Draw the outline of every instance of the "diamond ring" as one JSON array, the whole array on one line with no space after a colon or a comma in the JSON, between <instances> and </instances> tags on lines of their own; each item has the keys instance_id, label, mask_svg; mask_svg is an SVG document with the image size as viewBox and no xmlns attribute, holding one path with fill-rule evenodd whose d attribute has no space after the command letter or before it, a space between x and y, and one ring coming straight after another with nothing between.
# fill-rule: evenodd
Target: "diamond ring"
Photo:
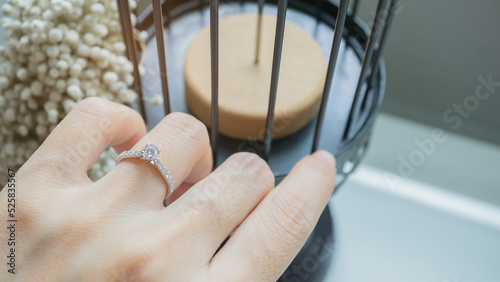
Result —
<instances>
[{"instance_id":1,"label":"diamond ring","mask_svg":"<svg viewBox=\"0 0 500 282\"><path fill-rule=\"evenodd\" d=\"M123 159L137 159L145 162L157 169L167 183L168 187L168 193L166 197L167 198L173 193L174 187L174 181L171 175L164 165L160 162L159 155L161 151L157 146L147 143L140 151L132 150L125 151L119 154L116 159L116 164L120 163Z\"/></svg>"}]
</instances>

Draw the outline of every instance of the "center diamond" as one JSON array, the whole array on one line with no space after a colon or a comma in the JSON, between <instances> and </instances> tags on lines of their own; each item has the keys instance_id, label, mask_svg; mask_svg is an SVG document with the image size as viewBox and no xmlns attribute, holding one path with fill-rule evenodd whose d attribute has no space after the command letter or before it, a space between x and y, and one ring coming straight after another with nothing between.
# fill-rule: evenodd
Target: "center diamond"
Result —
<instances>
[{"instance_id":1,"label":"center diamond","mask_svg":"<svg viewBox=\"0 0 500 282\"><path fill-rule=\"evenodd\" d=\"M153 160L159 157L160 149L154 145L148 143L143 147L142 152L142 157L147 160Z\"/></svg>"}]
</instances>

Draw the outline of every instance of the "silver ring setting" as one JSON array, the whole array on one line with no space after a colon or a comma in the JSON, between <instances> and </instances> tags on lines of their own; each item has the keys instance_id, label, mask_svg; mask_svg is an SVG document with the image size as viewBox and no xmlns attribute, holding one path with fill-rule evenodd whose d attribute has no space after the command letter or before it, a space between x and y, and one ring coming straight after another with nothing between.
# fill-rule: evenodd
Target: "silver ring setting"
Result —
<instances>
[{"instance_id":1,"label":"silver ring setting","mask_svg":"<svg viewBox=\"0 0 500 282\"><path fill-rule=\"evenodd\" d=\"M148 143L139 151L133 150L124 151L117 156L116 160L116 164L120 163L123 159L137 159L147 163L156 169L162 176L167 183L168 187L168 194L166 198L172 194L174 189L174 181L171 175L164 165L160 162L159 155L161 151L158 147L152 144Z\"/></svg>"}]
</instances>

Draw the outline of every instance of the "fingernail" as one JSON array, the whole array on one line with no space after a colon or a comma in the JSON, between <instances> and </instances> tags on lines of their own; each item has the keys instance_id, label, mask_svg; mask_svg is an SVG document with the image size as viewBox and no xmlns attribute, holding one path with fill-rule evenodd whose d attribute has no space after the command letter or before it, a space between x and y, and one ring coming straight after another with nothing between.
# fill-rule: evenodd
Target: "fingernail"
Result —
<instances>
[{"instance_id":1,"label":"fingernail","mask_svg":"<svg viewBox=\"0 0 500 282\"><path fill-rule=\"evenodd\" d=\"M328 164L333 167L335 167L335 160L333 156L329 152L322 150L320 150L315 152L311 155L314 157L320 159Z\"/></svg>"}]
</instances>

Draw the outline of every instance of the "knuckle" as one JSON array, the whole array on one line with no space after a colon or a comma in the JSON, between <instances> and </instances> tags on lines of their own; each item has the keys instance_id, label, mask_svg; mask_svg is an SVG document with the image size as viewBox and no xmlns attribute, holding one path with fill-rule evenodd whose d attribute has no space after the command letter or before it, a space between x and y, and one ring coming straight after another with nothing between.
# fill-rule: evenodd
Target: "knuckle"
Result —
<instances>
[{"instance_id":1,"label":"knuckle","mask_svg":"<svg viewBox=\"0 0 500 282\"><path fill-rule=\"evenodd\" d=\"M73 225L71 229L74 229L76 235L77 234L78 234L82 236L86 236L92 234L97 227L97 223L95 219L93 219L86 217L81 218L77 220L76 221L74 216L71 221L72 226Z\"/></svg>"},{"instance_id":2,"label":"knuckle","mask_svg":"<svg viewBox=\"0 0 500 282\"><path fill-rule=\"evenodd\" d=\"M75 108L71 111L77 113L82 113L89 116L96 117L101 117L107 115L109 109L112 102L100 97L90 97L83 100L75 106Z\"/></svg>"},{"instance_id":3,"label":"knuckle","mask_svg":"<svg viewBox=\"0 0 500 282\"><path fill-rule=\"evenodd\" d=\"M316 159L310 156L300 161L297 165L297 169L303 171L307 171L307 177L303 177L299 179L301 185L308 186L315 185L313 186L325 189L333 189L335 181L336 173L336 169L316 160Z\"/></svg>"},{"instance_id":4,"label":"knuckle","mask_svg":"<svg viewBox=\"0 0 500 282\"><path fill-rule=\"evenodd\" d=\"M64 216L62 220L59 223L59 230L60 234L65 234L68 236L73 236L77 238L83 238L91 235L95 233L98 228L100 224L99 218L94 215L87 215L89 214L82 215L78 215L71 212L70 211L69 216Z\"/></svg>"},{"instance_id":5,"label":"knuckle","mask_svg":"<svg viewBox=\"0 0 500 282\"><path fill-rule=\"evenodd\" d=\"M204 124L200 121L194 117L188 114L177 112L171 114L168 116L169 120L169 125L173 127L175 131L176 130L180 131L183 137L187 137L196 143L205 144L208 146L208 132Z\"/></svg>"},{"instance_id":6,"label":"knuckle","mask_svg":"<svg viewBox=\"0 0 500 282\"><path fill-rule=\"evenodd\" d=\"M254 153L241 152L235 154L231 156L229 161L235 163L235 176L242 177L241 182L258 187L266 187L264 188L274 187L274 182L275 178L267 162Z\"/></svg>"},{"instance_id":7,"label":"knuckle","mask_svg":"<svg viewBox=\"0 0 500 282\"><path fill-rule=\"evenodd\" d=\"M155 259L156 255L156 251L152 248L148 246L144 246L141 244L138 245L137 242L129 242L129 240L124 240L125 243L121 244L119 248L118 261L116 264L116 268L113 272L113 276L119 281L135 281L144 279L145 274Z\"/></svg>"},{"instance_id":8,"label":"knuckle","mask_svg":"<svg viewBox=\"0 0 500 282\"><path fill-rule=\"evenodd\" d=\"M31 191L29 192L24 189L17 189L14 198L15 202L11 203L8 202L7 198L9 190L6 188L3 189L1 199L2 204L1 205L2 211L14 211L15 219L20 222L21 226L33 227L44 216L45 212L43 208L43 202L44 198L39 191ZM19 183L18 181L18 188L29 187L34 184L34 181L26 181L23 175L21 178L18 174ZM16 204L20 202L22 204ZM11 213L9 212L7 215Z\"/></svg>"},{"instance_id":9,"label":"knuckle","mask_svg":"<svg viewBox=\"0 0 500 282\"><path fill-rule=\"evenodd\" d=\"M280 193L276 193L271 199L271 218L274 219L278 229L278 234L282 233L287 236L280 238L301 242L307 238L313 227L314 219L314 215L311 209L306 202L300 197L290 192L281 191Z\"/></svg>"},{"instance_id":10,"label":"knuckle","mask_svg":"<svg viewBox=\"0 0 500 282\"><path fill-rule=\"evenodd\" d=\"M212 191L207 191L212 187L204 187L207 188L203 190L203 194L198 196L197 199L194 199L194 208L199 211L202 217L206 218L206 222L210 222L210 226L224 226L228 220L228 211L226 211L219 201L215 200L218 198L214 196Z\"/></svg>"},{"instance_id":11,"label":"knuckle","mask_svg":"<svg viewBox=\"0 0 500 282\"><path fill-rule=\"evenodd\" d=\"M41 216L41 212L39 207L30 203L33 201L31 199L27 200L25 198L25 205L24 207L20 207L15 210L15 216L18 222L22 223L22 225L27 226L31 226L38 222L39 222Z\"/></svg>"},{"instance_id":12,"label":"knuckle","mask_svg":"<svg viewBox=\"0 0 500 282\"><path fill-rule=\"evenodd\" d=\"M204 228L215 229L227 226L234 216L234 211L231 205L225 201L221 201L220 197L224 190L226 184L218 184L213 181L209 182L200 189L194 189L190 191L190 197L181 203L180 202L182 218L185 224L191 225L194 217L198 223L202 221Z\"/></svg>"}]
</instances>

